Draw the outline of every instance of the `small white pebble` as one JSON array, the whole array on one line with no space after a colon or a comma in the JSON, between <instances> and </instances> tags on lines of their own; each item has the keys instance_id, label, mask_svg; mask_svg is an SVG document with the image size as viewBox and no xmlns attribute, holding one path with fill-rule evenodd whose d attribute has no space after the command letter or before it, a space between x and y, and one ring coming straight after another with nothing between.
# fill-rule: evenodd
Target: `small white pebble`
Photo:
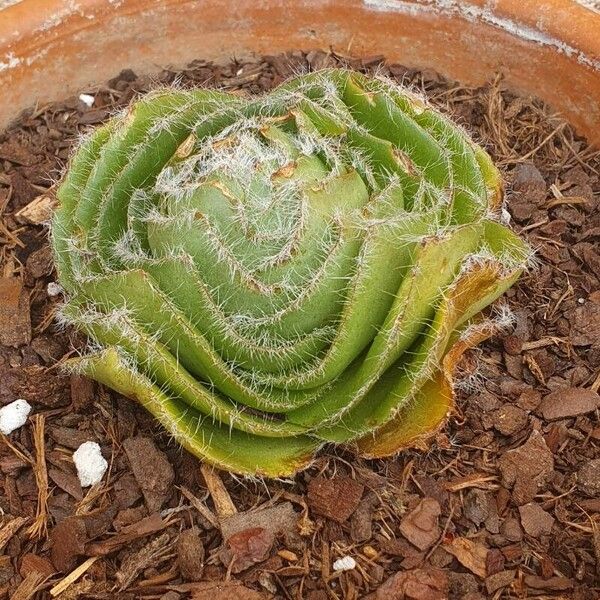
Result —
<instances>
[{"instance_id":1,"label":"small white pebble","mask_svg":"<svg viewBox=\"0 0 600 600\"><path fill-rule=\"evenodd\" d=\"M25 399L18 399L0 409L0 432L6 435L23 426L26 422L32 407L30 405Z\"/></svg>"},{"instance_id":2,"label":"small white pebble","mask_svg":"<svg viewBox=\"0 0 600 600\"><path fill-rule=\"evenodd\" d=\"M73 460L77 470L77 474L82 487L88 487L100 482L109 465L102 455L100 447L96 442L88 441L80 445L73 455Z\"/></svg>"},{"instance_id":3,"label":"small white pebble","mask_svg":"<svg viewBox=\"0 0 600 600\"><path fill-rule=\"evenodd\" d=\"M345 556L338 559L333 563L333 569L336 571L346 571L354 569L356 566L356 561L350 556Z\"/></svg>"},{"instance_id":4,"label":"small white pebble","mask_svg":"<svg viewBox=\"0 0 600 600\"><path fill-rule=\"evenodd\" d=\"M86 106L91 107L94 103L95 99L94 96L87 94L83 93L79 95L79 100L85 104Z\"/></svg>"},{"instance_id":5,"label":"small white pebble","mask_svg":"<svg viewBox=\"0 0 600 600\"><path fill-rule=\"evenodd\" d=\"M501 212L501 222L506 225L510 224L511 219L511 215L508 210L504 207L502 207Z\"/></svg>"},{"instance_id":6,"label":"small white pebble","mask_svg":"<svg viewBox=\"0 0 600 600\"><path fill-rule=\"evenodd\" d=\"M47 286L47 292L48 296L53 297L54 297L60 294L63 290L62 286L61 286L55 282L50 282Z\"/></svg>"},{"instance_id":7,"label":"small white pebble","mask_svg":"<svg viewBox=\"0 0 600 600\"><path fill-rule=\"evenodd\" d=\"M581 297L579 298L578 298L577 302L581 305L585 304L585 299Z\"/></svg>"}]
</instances>

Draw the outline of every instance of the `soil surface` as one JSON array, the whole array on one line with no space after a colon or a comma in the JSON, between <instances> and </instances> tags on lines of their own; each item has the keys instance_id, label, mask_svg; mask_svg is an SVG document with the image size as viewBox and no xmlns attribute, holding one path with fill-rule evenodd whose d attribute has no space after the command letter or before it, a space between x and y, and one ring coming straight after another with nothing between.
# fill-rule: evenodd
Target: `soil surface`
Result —
<instances>
[{"instance_id":1,"label":"soil surface","mask_svg":"<svg viewBox=\"0 0 600 600\"><path fill-rule=\"evenodd\" d=\"M344 599L411 600L505 598L598 598L600 587L600 248L600 156L542 102L506 91L500 77L476 90L445 80L432 71L414 71L377 57L351 59L326 52L292 53L221 65L198 60L183 71L164 71L152 80L125 71L102 87L87 90L92 106L77 97L28 110L0 139L0 404L24 397L34 408L26 425L0 440L0 598L160 598L164 600ZM435 105L450 113L484 144L507 176L507 207L513 225L537 249L538 265L505 296L516 317L514 329L469 353L461 364L462 378L456 412L429 448L404 452L394 459L366 462L330 449L322 452L313 467L289 481L255 481L212 472L174 444L139 406L88 380L61 375L59 361L83 347L84 339L71 330L61 330L53 319L60 302L45 225L54 203L52 189L79 134L100 123L142 91L163 84L212 86L251 94L271 89L294 72L341 64L385 75L423 91ZM73 451L84 441L98 441L110 467L99 486L81 489L72 460Z\"/></svg>"}]
</instances>

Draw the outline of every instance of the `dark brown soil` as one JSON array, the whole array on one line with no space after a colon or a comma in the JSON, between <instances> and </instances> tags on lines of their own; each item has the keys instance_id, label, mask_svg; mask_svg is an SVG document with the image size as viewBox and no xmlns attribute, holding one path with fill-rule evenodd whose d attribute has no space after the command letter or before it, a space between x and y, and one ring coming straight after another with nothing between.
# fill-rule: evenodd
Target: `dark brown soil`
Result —
<instances>
[{"instance_id":1,"label":"dark brown soil","mask_svg":"<svg viewBox=\"0 0 600 600\"><path fill-rule=\"evenodd\" d=\"M95 97L91 109L77 98L28 110L0 139L0 404L24 397L35 408L28 424L1 441L0 598L50 597L51 587L61 584L64 598L260 599L369 599L597 598L600 590L600 281L600 155L540 102L505 91L500 77L477 90L444 80L435 73L386 64L382 57L347 59L325 52L294 53L219 66L199 60L183 71L164 71L153 81L124 72L99 89L84 90ZM250 481L211 472L174 444L139 406L87 380L61 375L56 363L82 346L83 340L71 330L59 331L53 318L61 297L47 294L54 275L45 226L32 224L52 201L52 187L78 134L99 123L141 91L159 84L205 85L253 93L272 88L295 71L349 62L356 69L381 72L424 91L432 102L450 112L484 143L506 174L508 207L514 226L536 247L539 264L506 297L517 318L514 330L481 346L462 361L463 385L456 413L428 450L405 452L393 459L369 462L325 451L312 468L290 481ZM74 470L71 452L86 440L98 441L111 467L99 487L82 490ZM336 572L333 563L344 556L355 560L354 569Z\"/></svg>"}]
</instances>

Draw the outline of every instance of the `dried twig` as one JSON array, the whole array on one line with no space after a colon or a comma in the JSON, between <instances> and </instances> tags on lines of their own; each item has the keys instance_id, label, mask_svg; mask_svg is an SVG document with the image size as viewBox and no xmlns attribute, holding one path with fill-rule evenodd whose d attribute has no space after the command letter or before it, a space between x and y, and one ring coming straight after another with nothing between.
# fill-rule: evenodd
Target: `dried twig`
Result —
<instances>
[{"instance_id":1,"label":"dried twig","mask_svg":"<svg viewBox=\"0 0 600 600\"><path fill-rule=\"evenodd\" d=\"M470 488L491 489L490 483L498 480L497 476L484 473L474 473L447 483L444 487L451 492L458 492L458 491ZM497 487L496 485L491 487Z\"/></svg>"},{"instance_id":2,"label":"dried twig","mask_svg":"<svg viewBox=\"0 0 600 600\"><path fill-rule=\"evenodd\" d=\"M218 519L210 509L199 499L191 492L183 486L179 488L182 494L192 505L200 514L203 517L215 528L219 528L219 523Z\"/></svg>"},{"instance_id":3,"label":"dried twig","mask_svg":"<svg viewBox=\"0 0 600 600\"><path fill-rule=\"evenodd\" d=\"M503 164L516 163L524 162L531 158L545 145L553 138L566 126L566 122L560 122L537 146L530 151L524 155L516 159L509 161L503 161Z\"/></svg>"},{"instance_id":4,"label":"dried twig","mask_svg":"<svg viewBox=\"0 0 600 600\"><path fill-rule=\"evenodd\" d=\"M91 543L86 546L86 553L96 556L103 556L113 552L135 540L160 531L171 525L174 521L168 518L163 520L158 513L153 513L140 521L122 529L120 533L108 539Z\"/></svg>"},{"instance_id":5,"label":"dried twig","mask_svg":"<svg viewBox=\"0 0 600 600\"><path fill-rule=\"evenodd\" d=\"M98 557L90 557L70 573L50 590L50 595L54 597L58 596L64 592L86 572L98 559Z\"/></svg>"},{"instance_id":6,"label":"dried twig","mask_svg":"<svg viewBox=\"0 0 600 600\"><path fill-rule=\"evenodd\" d=\"M12 443L10 439L4 434L0 433L0 438L15 455L18 458L24 463L29 464L33 466L34 462L33 458L31 456L27 450L22 450Z\"/></svg>"},{"instance_id":7,"label":"dried twig","mask_svg":"<svg viewBox=\"0 0 600 600\"><path fill-rule=\"evenodd\" d=\"M22 517L18 516L3 524L0 528L0 553L12 537L29 519L28 517Z\"/></svg>"},{"instance_id":8,"label":"dried twig","mask_svg":"<svg viewBox=\"0 0 600 600\"><path fill-rule=\"evenodd\" d=\"M237 510L217 471L212 467L202 463L200 468L210 494L213 500L217 514L219 518L230 516L237 513Z\"/></svg>"},{"instance_id":9,"label":"dried twig","mask_svg":"<svg viewBox=\"0 0 600 600\"><path fill-rule=\"evenodd\" d=\"M36 414L32 419L32 427L36 458L33 466L36 483L38 490L38 498L35 521L28 529L28 534L32 537L42 538L47 536L48 530L47 524L48 516L47 504L49 495L48 479L45 456L44 432L45 430L45 416L42 414Z\"/></svg>"},{"instance_id":10,"label":"dried twig","mask_svg":"<svg viewBox=\"0 0 600 600\"><path fill-rule=\"evenodd\" d=\"M553 345L558 345L561 343L568 343L568 341L564 338L554 336L550 336L537 340L523 343L520 350L524 351L536 349Z\"/></svg>"}]
</instances>

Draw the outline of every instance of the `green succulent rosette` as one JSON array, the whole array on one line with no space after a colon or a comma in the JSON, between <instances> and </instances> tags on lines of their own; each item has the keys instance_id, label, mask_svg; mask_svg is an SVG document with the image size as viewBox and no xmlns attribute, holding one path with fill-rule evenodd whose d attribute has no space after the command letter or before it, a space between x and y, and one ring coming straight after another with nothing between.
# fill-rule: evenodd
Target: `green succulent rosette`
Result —
<instances>
[{"instance_id":1,"label":"green succulent rosette","mask_svg":"<svg viewBox=\"0 0 600 600\"><path fill-rule=\"evenodd\" d=\"M208 462L237 473L284 477L309 464L316 451L327 442L345 444L368 456L388 455L417 442L440 425L452 406L451 371L462 349L480 338L472 323L477 314L505 291L520 275L530 253L521 240L498 220L502 193L501 179L489 156L451 121L410 92L387 81L338 69L301 76L258 98L204 90L163 90L150 93L92 133L78 148L58 191L60 205L53 222L53 246L60 280L68 298L62 314L91 338L93 351L70 361L71 367L142 403L185 448Z\"/></svg>"}]
</instances>

